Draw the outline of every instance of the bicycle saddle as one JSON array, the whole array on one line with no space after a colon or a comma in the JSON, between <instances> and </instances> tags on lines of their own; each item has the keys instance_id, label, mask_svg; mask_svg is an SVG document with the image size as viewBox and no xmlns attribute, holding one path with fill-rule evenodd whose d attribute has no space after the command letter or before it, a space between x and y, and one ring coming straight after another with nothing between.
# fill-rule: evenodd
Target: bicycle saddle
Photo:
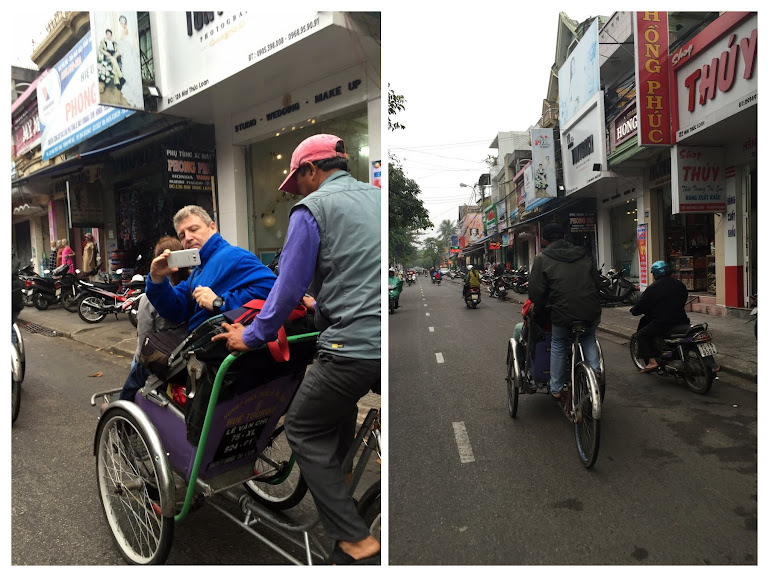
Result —
<instances>
[{"instance_id":1,"label":"bicycle saddle","mask_svg":"<svg viewBox=\"0 0 769 577\"><path fill-rule=\"evenodd\" d=\"M572 321L569 323L569 327L572 332L579 334L584 334L588 327L591 323L587 321Z\"/></svg>"}]
</instances>

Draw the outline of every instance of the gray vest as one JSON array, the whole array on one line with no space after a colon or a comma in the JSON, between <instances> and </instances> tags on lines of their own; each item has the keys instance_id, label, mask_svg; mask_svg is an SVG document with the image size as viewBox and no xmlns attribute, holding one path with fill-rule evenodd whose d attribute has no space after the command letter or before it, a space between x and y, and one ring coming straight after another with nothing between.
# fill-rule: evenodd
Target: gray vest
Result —
<instances>
[{"instance_id":1,"label":"gray vest","mask_svg":"<svg viewBox=\"0 0 769 577\"><path fill-rule=\"evenodd\" d=\"M311 212L319 228L320 244L314 277L310 289L316 300L315 324L322 333L319 339L319 349L344 357L364 359L381 359L381 217L381 190L369 184L356 181L347 171L337 171L327 178L318 190L307 196L294 206L304 206Z\"/></svg>"}]
</instances>

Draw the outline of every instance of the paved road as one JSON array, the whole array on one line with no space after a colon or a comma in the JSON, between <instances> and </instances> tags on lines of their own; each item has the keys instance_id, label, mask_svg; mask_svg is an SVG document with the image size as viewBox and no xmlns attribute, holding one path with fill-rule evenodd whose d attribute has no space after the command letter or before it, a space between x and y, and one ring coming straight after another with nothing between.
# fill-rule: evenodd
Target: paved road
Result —
<instances>
[{"instance_id":1,"label":"paved road","mask_svg":"<svg viewBox=\"0 0 769 577\"><path fill-rule=\"evenodd\" d=\"M706 397L692 394L679 382L653 375L639 375L631 366L626 342L601 336L609 380L603 412L601 447L595 468L586 471L578 460L572 427L547 395L521 396L517 420L508 417L504 384L506 343L520 317L520 306L485 298L477 310L467 310L459 296L460 286L448 282L437 286L422 277L416 286L405 287L399 310L389 316L390 354L389 410L390 564L755 564L757 560L757 414L755 394L729 385L724 376ZM460 449L456 427L464 428L468 436Z\"/></svg>"},{"instance_id":2,"label":"paved road","mask_svg":"<svg viewBox=\"0 0 769 577\"><path fill-rule=\"evenodd\" d=\"M11 562L15 565L123 565L122 560L104 518L97 490L93 442L99 410L89 405L93 393L122 386L130 365L130 358L121 358L68 339L23 333L27 350L27 366L20 414L12 429L12 521ZM172 565L187 564L287 564L282 557L209 507L203 507L176 525L173 545L167 563ZM361 485L363 489L370 483L373 464ZM103 374L99 377L88 376L99 372Z\"/></svg>"}]
</instances>

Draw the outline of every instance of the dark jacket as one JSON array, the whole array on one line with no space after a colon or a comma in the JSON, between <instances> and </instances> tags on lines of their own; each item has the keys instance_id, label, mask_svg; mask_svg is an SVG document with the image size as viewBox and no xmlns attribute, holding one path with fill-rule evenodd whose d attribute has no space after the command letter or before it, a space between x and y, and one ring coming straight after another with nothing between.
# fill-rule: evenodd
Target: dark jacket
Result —
<instances>
[{"instance_id":1,"label":"dark jacket","mask_svg":"<svg viewBox=\"0 0 769 577\"><path fill-rule=\"evenodd\" d=\"M688 290L682 282L670 276L664 276L654 281L641 295L640 300L629 310L634 316L646 315L647 319L658 323L671 325L688 324L690 321L684 309L688 296Z\"/></svg>"},{"instance_id":2,"label":"dark jacket","mask_svg":"<svg viewBox=\"0 0 769 577\"><path fill-rule=\"evenodd\" d=\"M573 245L565 240L554 241L535 257L529 277L529 297L534 304L537 311L541 311L545 306L550 305L552 324L566 326L572 321L581 321L594 322L600 319L601 309L599 298L600 276L583 247Z\"/></svg>"}]
</instances>

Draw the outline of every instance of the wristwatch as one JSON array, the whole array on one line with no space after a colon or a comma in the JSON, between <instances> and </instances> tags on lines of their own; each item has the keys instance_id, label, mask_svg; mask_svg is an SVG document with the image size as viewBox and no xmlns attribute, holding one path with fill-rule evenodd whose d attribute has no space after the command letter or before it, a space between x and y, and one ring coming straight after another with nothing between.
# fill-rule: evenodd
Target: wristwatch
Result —
<instances>
[{"instance_id":1,"label":"wristwatch","mask_svg":"<svg viewBox=\"0 0 769 577\"><path fill-rule=\"evenodd\" d=\"M213 301L212 306L213 311L216 315L221 313L221 308L224 304L224 300L220 297L216 297Z\"/></svg>"}]
</instances>

